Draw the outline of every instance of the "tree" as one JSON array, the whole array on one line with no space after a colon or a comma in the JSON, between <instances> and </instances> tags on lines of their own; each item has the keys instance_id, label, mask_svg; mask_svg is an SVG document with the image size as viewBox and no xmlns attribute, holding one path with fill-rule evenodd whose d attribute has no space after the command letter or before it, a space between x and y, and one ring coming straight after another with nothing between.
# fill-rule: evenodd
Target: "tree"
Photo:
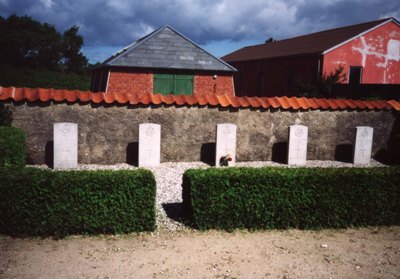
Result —
<instances>
[{"instance_id":1,"label":"tree","mask_svg":"<svg viewBox=\"0 0 400 279\"><path fill-rule=\"evenodd\" d=\"M276 42L276 40L271 37L269 37L265 42L265 44L272 43L272 42Z\"/></svg>"},{"instance_id":2,"label":"tree","mask_svg":"<svg viewBox=\"0 0 400 279\"><path fill-rule=\"evenodd\" d=\"M86 72L88 65L88 60L80 51L84 41L82 36L78 34L79 27L74 26L67 30L62 35L51 25L37 21L28 16L22 16L12 15L5 19L0 16L0 64L7 65L11 65L33 69L44 69L52 71L61 71L81 73Z\"/></svg>"},{"instance_id":3,"label":"tree","mask_svg":"<svg viewBox=\"0 0 400 279\"><path fill-rule=\"evenodd\" d=\"M88 60L80 51L84 41L82 36L78 34L79 28L78 26L74 26L64 32L63 37L63 60L64 68L66 72L71 72L82 73L86 71L88 67Z\"/></svg>"},{"instance_id":4,"label":"tree","mask_svg":"<svg viewBox=\"0 0 400 279\"><path fill-rule=\"evenodd\" d=\"M12 14L9 18L0 20L0 63L35 68L43 68L51 70L55 70L58 68L60 60L62 56L62 37L53 26L46 23L43 24L27 16L20 17Z\"/></svg>"}]
</instances>

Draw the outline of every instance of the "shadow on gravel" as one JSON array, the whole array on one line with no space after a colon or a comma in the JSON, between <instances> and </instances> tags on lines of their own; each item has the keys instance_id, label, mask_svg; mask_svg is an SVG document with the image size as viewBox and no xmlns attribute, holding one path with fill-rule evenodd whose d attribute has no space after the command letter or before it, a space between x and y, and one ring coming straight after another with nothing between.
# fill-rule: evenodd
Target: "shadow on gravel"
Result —
<instances>
[{"instance_id":1,"label":"shadow on gravel","mask_svg":"<svg viewBox=\"0 0 400 279\"><path fill-rule=\"evenodd\" d=\"M163 203L162 205L164 210L169 218L177 222L183 223L182 224L190 227L194 227L192 220L191 220L189 211L185 207L183 203Z\"/></svg>"}]
</instances>

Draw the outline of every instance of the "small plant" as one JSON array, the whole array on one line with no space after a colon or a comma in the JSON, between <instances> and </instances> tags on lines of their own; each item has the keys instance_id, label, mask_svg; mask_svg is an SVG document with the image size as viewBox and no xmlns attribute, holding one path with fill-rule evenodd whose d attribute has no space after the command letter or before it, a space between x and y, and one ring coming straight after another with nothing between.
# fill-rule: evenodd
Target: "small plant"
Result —
<instances>
[{"instance_id":1,"label":"small plant","mask_svg":"<svg viewBox=\"0 0 400 279\"><path fill-rule=\"evenodd\" d=\"M226 155L221 157L220 160L220 166L228 166L230 161L232 161L232 156L229 154Z\"/></svg>"},{"instance_id":2,"label":"small plant","mask_svg":"<svg viewBox=\"0 0 400 279\"><path fill-rule=\"evenodd\" d=\"M332 97L332 86L336 84L344 82L346 79L346 74L344 70L343 66L340 65L336 70L327 75L323 74L322 78L318 80L297 80L297 89L299 92L300 96L309 97L323 97L327 98Z\"/></svg>"}]
</instances>

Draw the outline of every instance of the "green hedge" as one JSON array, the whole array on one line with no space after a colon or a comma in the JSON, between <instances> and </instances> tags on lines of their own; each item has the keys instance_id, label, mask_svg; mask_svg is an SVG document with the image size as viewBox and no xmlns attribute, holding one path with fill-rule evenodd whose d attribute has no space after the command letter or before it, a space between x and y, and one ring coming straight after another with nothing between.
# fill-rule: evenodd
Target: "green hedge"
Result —
<instances>
[{"instance_id":1,"label":"green hedge","mask_svg":"<svg viewBox=\"0 0 400 279\"><path fill-rule=\"evenodd\" d=\"M11 235L23 236L27 235L40 236L52 236L61 237L72 234L124 233L138 231L153 231L156 225L155 214L156 183L153 175L149 170L119 171L57 171L28 168L18 169L4 169L0 170L0 232Z\"/></svg>"},{"instance_id":2,"label":"green hedge","mask_svg":"<svg viewBox=\"0 0 400 279\"><path fill-rule=\"evenodd\" d=\"M21 167L25 166L26 162L26 143L25 145L26 137L24 131L18 128L5 126L0 126L0 167L8 167L12 166Z\"/></svg>"},{"instance_id":3,"label":"green hedge","mask_svg":"<svg viewBox=\"0 0 400 279\"><path fill-rule=\"evenodd\" d=\"M315 168L236 168L220 169L212 168L204 170L189 170L185 172L183 182L183 196L184 204L190 213L192 222L200 229L217 229L232 230L237 228L260 229L278 229L293 228L308 229L331 228L343 228L351 226L386 225L400 225L400 167L390 168L331 168L327 169Z\"/></svg>"}]
</instances>

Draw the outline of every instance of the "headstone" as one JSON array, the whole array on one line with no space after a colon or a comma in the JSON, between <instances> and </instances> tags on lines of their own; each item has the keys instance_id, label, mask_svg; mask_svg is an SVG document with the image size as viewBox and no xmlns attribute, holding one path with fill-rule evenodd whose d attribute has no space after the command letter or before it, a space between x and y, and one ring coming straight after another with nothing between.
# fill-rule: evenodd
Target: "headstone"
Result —
<instances>
[{"instance_id":1,"label":"headstone","mask_svg":"<svg viewBox=\"0 0 400 279\"><path fill-rule=\"evenodd\" d=\"M370 164L372 146L373 138L373 129L372 127L364 126L357 126L356 129L356 136L354 142L353 163L356 164Z\"/></svg>"},{"instance_id":2,"label":"headstone","mask_svg":"<svg viewBox=\"0 0 400 279\"><path fill-rule=\"evenodd\" d=\"M289 129L289 133L288 154L288 165L305 165L306 163L307 149L308 127L303 125L292 125Z\"/></svg>"},{"instance_id":3,"label":"headstone","mask_svg":"<svg viewBox=\"0 0 400 279\"><path fill-rule=\"evenodd\" d=\"M154 167L160 165L160 153L161 131L161 126L158 124L145 123L139 125L139 150L138 167Z\"/></svg>"},{"instance_id":4,"label":"headstone","mask_svg":"<svg viewBox=\"0 0 400 279\"><path fill-rule=\"evenodd\" d=\"M225 158L225 160L229 158L232 160L225 161L228 166L232 166L235 164L236 150L236 135L237 127L233 124L224 123L217 125L216 146L216 154L215 165L220 166L224 165L223 162Z\"/></svg>"},{"instance_id":5,"label":"headstone","mask_svg":"<svg viewBox=\"0 0 400 279\"><path fill-rule=\"evenodd\" d=\"M77 168L78 162L78 125L75 123L63 122L65 123L54 123L53 129L54 143L54 169L70 169Z\"/></svg>"}]
</instances>

